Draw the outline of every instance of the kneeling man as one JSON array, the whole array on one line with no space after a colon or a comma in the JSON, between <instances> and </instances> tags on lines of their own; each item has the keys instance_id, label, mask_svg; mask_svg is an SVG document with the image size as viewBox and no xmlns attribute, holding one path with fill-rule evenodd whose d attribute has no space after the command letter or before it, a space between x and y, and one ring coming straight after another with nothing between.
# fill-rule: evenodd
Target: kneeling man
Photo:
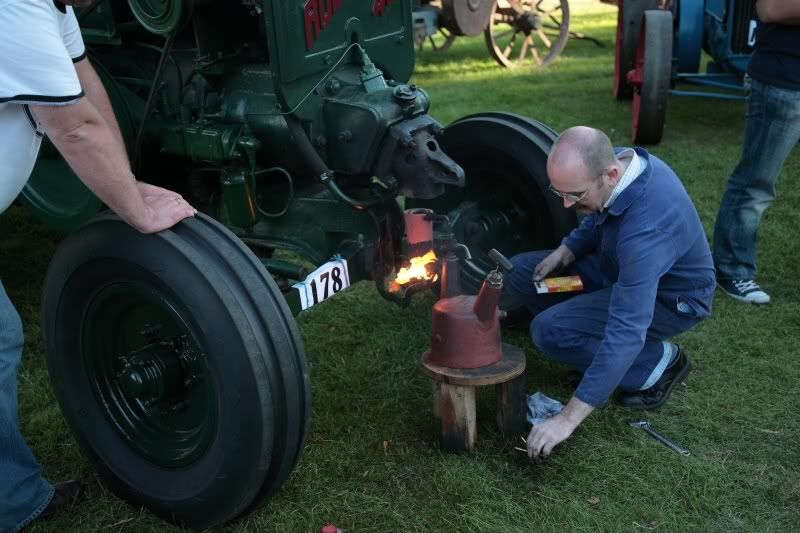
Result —
<instances>
[{"instance_id":1,"label":"kneeling man","mask_svg":"<svg viewBox=\"0 0 800 533\"><path fill-rule=\"evenodd\" d=\"M547 164L551 191L562 199L565 206L585 215L579 227L572 231L556 250L523 253L512 258L515 267L506 277L506 288L516 300L528 307L535 317L531 325L532 340L545 356L566 363L584 374L578 387L562 413L532 428L527 443L530 458L547 457L555 446L564 441L595 408L604 405L615 390L619 388L618 402L632 409L653 409L661 406L689 372L692 363L684 352L667 339L688 330L710 315L715 284L715 271L707 239L696 209L676 174L662 161L641 148L615 150L604 132L580 125L565 131L553 146ZM580 275L584 285L583 292L537 294L534 282L552 275Z\"/></svg>"}]
</instances>

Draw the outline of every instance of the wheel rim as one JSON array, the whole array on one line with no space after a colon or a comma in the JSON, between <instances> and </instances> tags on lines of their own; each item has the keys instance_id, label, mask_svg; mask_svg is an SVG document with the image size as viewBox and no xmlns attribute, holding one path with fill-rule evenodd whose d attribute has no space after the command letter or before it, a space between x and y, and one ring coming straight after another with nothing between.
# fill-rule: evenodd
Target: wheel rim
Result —
<instances>
[{"instance_id":1,"label":"wheel rim","mask_svg":"<svg viewBox=\"0 0 800 533\"><path fill-rule=\"evenodd\" d=\"M549 127L530 119L506 113L485 113L463 118L448 126L441 141L442 149L466 171L466 186L462 189L447 187L444 195L429 201L407 201L407 207L427 207L449 216L457 240L469 248L474 267L462 261L462 290L474 294L495 264L486 254L493 247L509 257L521 252L554 246L577 222L574 212L565 210L555 198L547 195L546 159L556 135Z\"/></svg>"},{"instance_id":2,"label":"wheel rim","mask_svg":"<svg viewBox=\"0 0 800 533\"><path fill-rule=\"evenodd\" d=\"M178 468L190 464L203 454L214 434L217 409L212 383L206 379L207 370L202 349L198 345L188 323L181 317L174 304L161 295L135 283L118 283L102 289L95 295L86 312L82 337L84 362L92 389L98 400L105 408L105 416L121 437L144 458L164 468Z\"/></svg>"},{"instance_id":3,"label":"wheel rim","mask_svg":"<svg viewBox=\"0 0 800 533\"><path fill-rule=\"evenodd\" d=\"M638 144L655 144L660 142L663 132L670 79L672 44L672 16L670 11L651 10L645 12L639 35L635 70L628 72L627 81L633 87L632 118L632 141Z\"/></svg>"},{"instance_id":4,"label":"wheel rim","mask_svg":"<svg viewBox=\"0 0 800 533\"><path fill-rule=\"evenodd\" d=\"M614 95L618 99L630 99L633 93L632 87L627 83L627 73L635 67L642 17L645 10L657 9L659 0L619 0L615 47Z\"/></svg>"},{"instance_id":5,"label":"wheel rim","mask_svg":"<svg viewBox=\"0 0 800 533\"><path fill-rule=\"evenodd\" d=\"M555 60L564 48L569 37L569 5L567 0L500 0L494 4L485 34L486 43L491 54L500 65L511 68L519 66L547 66Z\"/></svg>"}]
</instances>

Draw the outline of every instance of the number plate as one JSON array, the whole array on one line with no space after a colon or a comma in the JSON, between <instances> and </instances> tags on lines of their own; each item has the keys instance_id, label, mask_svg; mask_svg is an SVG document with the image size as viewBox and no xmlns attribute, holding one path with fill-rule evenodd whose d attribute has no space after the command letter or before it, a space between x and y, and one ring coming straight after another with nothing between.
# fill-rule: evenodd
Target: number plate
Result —
<instances>
[{"instance_id":1,"label":"number plate","mask_svg":"<svg viewBox=\"0 0 800 533\"><path fill-rule=\"evenodd\" d=\"M342 258L337 257L321 266L307 276L305 280L299 283L293 285L300 295L301 307L304 310L325 300L346 288L350 286L349 274L346 260Z\"/></svg>"}]
</instances>

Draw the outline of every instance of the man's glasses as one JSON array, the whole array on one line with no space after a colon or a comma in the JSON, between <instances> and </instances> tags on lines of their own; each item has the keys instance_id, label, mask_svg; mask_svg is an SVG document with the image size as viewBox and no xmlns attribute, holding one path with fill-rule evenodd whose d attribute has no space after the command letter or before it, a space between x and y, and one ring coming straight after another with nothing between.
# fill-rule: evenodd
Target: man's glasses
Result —
<instances>
[{"instance_id":1,"label":"man's glasses","mask_svg":"<svg viewBox=\"0 0 800 533\"><path fill-rule=\"evenodd\" d=\"M551 192L563 200L567 200L573 203L577 203L582 201L586 196L589 193L590 189L588 189L580 193L570 192L565 193L557 190L550 184L548 187Z\"/></svg>"}]
</instances>

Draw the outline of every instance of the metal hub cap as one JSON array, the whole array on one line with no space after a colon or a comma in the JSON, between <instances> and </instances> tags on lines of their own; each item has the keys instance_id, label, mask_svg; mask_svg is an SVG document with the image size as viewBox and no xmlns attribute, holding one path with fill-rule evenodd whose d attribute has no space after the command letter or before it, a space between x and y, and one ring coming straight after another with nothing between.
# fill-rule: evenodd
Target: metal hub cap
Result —
<instances>
[{"instance_id":1,"label":"metal hub cap","mask_svg":"<svg viewBox=\"0 0 800 533\"><path fill-rule=\"evenodd\" d=\"M172 303L163 296L133 282L113 284L100 290L88 308L83 327L83 354L91 386L111 425L132 449L152 462L167 468L186 466L201 456L211 440L216 426L217 407L212 388L204 378L207 370L203 351L195 342L189 326Z\"/></svg>"}]
</instances>

